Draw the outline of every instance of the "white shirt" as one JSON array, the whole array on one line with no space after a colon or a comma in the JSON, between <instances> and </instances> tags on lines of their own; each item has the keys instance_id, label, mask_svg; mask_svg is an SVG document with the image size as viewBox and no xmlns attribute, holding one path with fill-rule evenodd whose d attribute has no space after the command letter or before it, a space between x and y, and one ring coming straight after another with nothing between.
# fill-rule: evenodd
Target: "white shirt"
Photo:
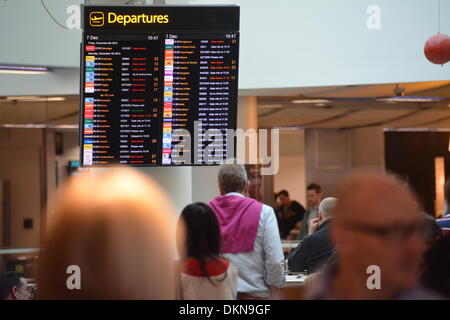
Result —
<instances>
[{"instance_id":1,"label":"white shirt","mask_svg":"<svg viewBox=\"0 0 450 320\"><path fill-rule=\"evenodd\" d=\"M211 276L209 281L206 277L198 277L189 275L184 273L180 273L180 284L179 293L177 291L178 299L187 300L235 300L237 292L236 288L238 273L237 268L231 264L230 264L225 273L215 276Z\"/></svg>"},{"instance_id":2,"label":"white shirt","mask_svg":"<svg viewBox=\"0 0 450 320\"><path fill-rule=\"evenodd\" d=\"M279 232L277 221L274 211L271 207L263 204L260 216L258 228L253 251L234 254L224 254L224 257L227 259L239 269L237 292L244 293L257 297L270 297L270 291L268 286L282 287L285 280L283 270L284 257ZM234 195L243 196L242 194L232 192L225 195Z\"/></svg>"}]
</instances>

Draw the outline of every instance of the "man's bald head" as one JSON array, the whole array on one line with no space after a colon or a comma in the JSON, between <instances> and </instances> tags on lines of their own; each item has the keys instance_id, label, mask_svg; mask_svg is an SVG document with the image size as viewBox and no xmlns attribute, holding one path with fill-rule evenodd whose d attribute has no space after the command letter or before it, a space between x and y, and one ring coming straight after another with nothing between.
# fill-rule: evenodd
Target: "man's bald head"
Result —
<instances>
[{"instance_id":1,"label":"man's bald head","mask_svg":"<svg viewBox=\"0 0 450 320\"><path fill-rule=\"evenodd\" d=\"M339 202L336 207L334 215L337 221L345 221L364 222L377 224L381 224L401 222L408 219L419 217L420 213L416 198L408 188L392 175L370 172L361 172L349 176L343 183L338 194Z\"/></svg>"},{"instance_id":2,"label":"man's bald head","mask_svg":"<svg viewBox=\"0 0 450 320\"><path fill-rule=\"evenodd\" d=\"M319 211L323 219L326 220L332 217L333 210L334 210L338 201L337 198L332 197L328 197L328 198L323 199L320 204L319 207L318 211Z\"/></svg>"}]
</instances>

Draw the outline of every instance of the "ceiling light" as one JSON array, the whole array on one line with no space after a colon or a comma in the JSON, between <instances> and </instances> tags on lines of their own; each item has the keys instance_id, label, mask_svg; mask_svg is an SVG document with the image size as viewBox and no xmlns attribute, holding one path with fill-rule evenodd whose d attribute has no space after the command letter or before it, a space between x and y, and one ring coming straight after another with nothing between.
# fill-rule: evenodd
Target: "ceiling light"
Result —
<instances>
[{"instance_id":1,"label":"ceiling light","mask_svg":"<svg viewBox=\"0 0 450 320\"><path fill-rule=\"evenodd\" d=\"M292 103L301 104L309 104L322 103L326 103L331 102L330 100L322 99L298 99L300 100L295 100L291 101Z\"/></svg>"},{"instance_id":2,"label":"ceiling light","mask_svg":"<svg viewBox=\"0 0 450 320\"><path fill-rule=\"evenodd\" d=\"M276 127L272 127L271 129L282 130L302 130L307 129L307 127L299 126L274 126Z\"/></svg>"},{"instance_id":3,"label":"ceiling light","mask_svg":"<svg viewBox=\"0 0 450 320\"><path fill-rule=\"evenodd\" d=\"M27 129L34 129L45 128L64 129L77 129L80 127L76 124L72 125L44 124L0 124L0 128L6 128Z\"/></svg>"},{"instance_id":4,"label":"ceiling light","mask_svg":"<svg viewBox=\"0 0 450 320\"><path fill-rule=\"evenodd\" d=\"M15 100L24 100L37 99L41 97L38 96L10 96L6 97L6 100L10 100L8 101Z\"/></svg>"},{"instance_id":5,"label":"ceiling light","mask_svg":"<svg viewBox=\"0 0 450 320\"><path fill-rule=\"evenodd\" d=\"M34 96L9 96L5 98L7 99L1 100L3 102L10 102L14 101L27 102L48 101L64 101L67 99L64 97L54 97Z\"/></svg>"},{"instance_id":6,"label":"ceiling light","mask_svg":"<svg viewBox=\"0 0 450 320\"><path fill-rule=\"evenodd\" d=\"M391 103L400 102L418 102L416 103L438 102L444 99L445 98L439 97L417 97L407 96L403 97L399 96L393 96L395 97L382 98L376 99L376 101L383 102Z\"/></svg>"},{"instance_id":7,"label":"ceiling light","mask_svg":"<svg viewBox=\"0 0 450 320\"><path fill-rule=\"evenodd\" d=\"M49 69L45 67L41 67L21 66L12 66L0 65L0 73L13 74L44 74L49 72Z\"/></svg>"},{"instance_id":8,"label":"ceiling light","mask_svg":"<svg viewBox=\"0 0 450 320\"><path fill-rule=\"evenodd\" d=\"M43 98L29 99L24 99L20 101L27 102L31 102L46 101L53 102L60 101L64 101L66 100L65 97L41 97Z\"/></svg>"},{"instance_id":9,"label":"ceiling light","mask_svg":"<svg viewBox=\"0 0 450 320\"><path fill-rule=\"evenodd\" d=\"M281 104L262 104L258 105L259 108L264 109L272 109L281 108L284 106Z\"/></svg>"}]
</instances>

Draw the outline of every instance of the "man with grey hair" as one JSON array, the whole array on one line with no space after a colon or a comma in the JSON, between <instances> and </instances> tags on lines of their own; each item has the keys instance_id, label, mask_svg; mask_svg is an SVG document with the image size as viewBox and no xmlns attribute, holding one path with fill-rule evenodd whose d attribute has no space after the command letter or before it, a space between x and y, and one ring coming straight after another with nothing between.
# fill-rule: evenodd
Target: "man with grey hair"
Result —
<instances>
[{"instance_id":1,"label":"man with grey hair","mask_svg":"<svg viewBox=\"0 0 450 320\"><path fill-rule=\"evenodd\" d=\"M247 176L244 166L239 164L226 164L221 167L218 175L220 195L211 201L210 205L216 214L219 221L222 237L222 252L227 259L239 269L237 289L238 293L238 299L263 299L270 298L284 283L284 277L282 265L284 258L275 214L272 208L244 195L248 190L248 183Z\"/></svg>"},{"instance_id":2,"label":"man with grey hair","mask_svg":"<svg viewBox=\"0 0 450 320\"><path fill-rule=\"evenodd\" d=\"M334 249L330 237L330 233L329 224L331 220L333 211L337 203L337 198L329 197L321 201L318 210L318 217L310 221L309 233L291 254L288 260L289 270L296 272L301 272L305 271L309 274L313 273L318 270L321 266L325 264L333 253Z\"/></svg>"}]
</instances>

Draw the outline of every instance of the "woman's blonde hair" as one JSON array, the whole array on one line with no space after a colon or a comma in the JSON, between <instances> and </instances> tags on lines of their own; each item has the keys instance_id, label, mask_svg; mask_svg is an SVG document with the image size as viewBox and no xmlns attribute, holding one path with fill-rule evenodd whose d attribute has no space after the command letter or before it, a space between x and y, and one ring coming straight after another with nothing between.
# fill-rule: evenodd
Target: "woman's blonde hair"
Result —
<instances>
[{"instance_id":1,"label":"woman's blonde hair","mask_svg":"<svg viewBox=\"0 0 450 320\"><path fill-rule=\"evenodd\" d=\"M173 299L175 294L174 283L175 272L173 263L175 246L175 236L173 232L175 224L174 211L167 196L158 185L142 174L130 169L122 168L115 168L106 173L88 174L74 178L59 191L53 217L45 247L41 257L38 281L38 298L45 299ZM72 265L79 266L81 273L81 289L69 289L67 283L71 274L67 272L67 268Z\"/></svg>"}]
</instances>

